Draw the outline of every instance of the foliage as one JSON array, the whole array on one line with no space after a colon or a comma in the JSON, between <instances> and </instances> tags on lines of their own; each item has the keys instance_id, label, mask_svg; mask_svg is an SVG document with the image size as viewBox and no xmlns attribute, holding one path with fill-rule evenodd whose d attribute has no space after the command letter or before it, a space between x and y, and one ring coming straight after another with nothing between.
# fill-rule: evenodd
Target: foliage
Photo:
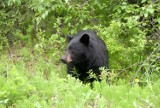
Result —
<instances>
[{"instance_id":1,"label":"foliage","mask_svg":"<svg viewBox=\"0 0 160 108\"><path fill-rule=\"evenodd\" d=\"M158 107L160 102L159 103L160 98L159 87L160 81L158 80L155 84L146 86L142 88L137 85L132 86L128 83L123 80L119 80L115 86L114 84L110 85L106 84L105 77L100 84L100 82L94 82L94 87L92 90L88 84L84 85L78 80L72 77L68 76L66 78L62 78L62 73L57 74L57 72L64 71L64 68L58 68L57 69L58 65L53 67L53 61L46 61L42 55L33 60L34 55L31 54L30 50L25 48L20 50L15 50L13 57L8 58L9 55L2 55L0 59L6 62L0 63L0 70L1 74L0 81L0 108L8 107L13 108L11 107L22 108L20 107L26 108L30 107L31 108L35 108L44 107L48 108L55 107L59 108L64 107L82 107L80 108L87 107L114 107L112 108L118 107L122 108L127 107ZM49 76L47 79L47 73L48 72ZM30 54L30 56L26 55Z\"/></svg>"},{"instance_id":2,"label":"foliage","mask_svg":"<svg viewBox=\"0 0 160 108\"><path fill-rule=\"evenodd\" d=\"M113 19L114 17L113 24L111 21L111 29L107 30L109 31L113 31L109 35L110 36L115 35L114 38L113 37L111 38L117 41L113 43L122 43L119 45L117 45L118 50L122 55L118 54L118 59L121 59L117 62L123 61L123 63L127 62L128 63L123 65L125 66L129 63L132 63L133 65L126 68L128 73L128 69L132 71L136 70L136 74L134 76L134 80L135 78L136 77L143 77L147 78L148 74L150 77L149 73L154 74L156 73L157 78L155 78L156 80L159 76L159 73L158 75L159 70L159 56L160 58L159 49L159 27L160 29L159 16L160 14L158 13L159 9L159 1L155 1L155 2L148 0L150 1L143 1L139 4L134 4L131 5L125 2L123 2L121 6L117 6L115 14L113 14ZM126 58L132 61L127 61L125 60ZM115 39L116 36L120 36L116 39ZM158 67L157 69L153 68L154 67ZM114 28L114 23L115 25L116 28ZM115 48L114 51L117 51ZM114 31L116 29L117 32ZM138 74L141 76L137 76ZM122 58L122 59L119 58L123 57ZM117 52L116 53L117 56Z\"/></svg>"},{"instance_id":3,"label":"foliage","mask_svg":"<svg viewBox=\"0 0 160 108\"><path fill-rule=\"evenodd\" d=\"M0 66L0 107L63 107L118 107L156 107L160 106L159 102L160 98L159 92L160 60L160 0L83 0L79 1L71 0L0 0L0 58L1 61ZM103 77L108 77L107 82L109 85L104 81L100 82L94 82L94 88L90 89L89 85L84 85L79 81L71 77L66 75L66 69L59 59L65 49L66 43L65 39L66 35L71 35L82 29L93 29L105 42L107 46L109 55L109 70L101 69L102 73L106 73Z\"/></svg>"}]
</instances>

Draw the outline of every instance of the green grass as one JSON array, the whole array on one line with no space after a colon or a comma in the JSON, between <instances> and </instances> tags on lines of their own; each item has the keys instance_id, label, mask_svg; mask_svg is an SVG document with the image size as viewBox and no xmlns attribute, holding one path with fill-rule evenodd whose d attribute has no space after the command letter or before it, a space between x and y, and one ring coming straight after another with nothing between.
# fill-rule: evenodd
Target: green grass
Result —
<instances>
[{"instance_id":1,"label":"green grass","mask_svg":"<svg viewBox=\"0 0 160 108\"><path fill-rule=\"evenodd\" d=\"M48 57L48 59L45 59L44 55L32 54L30 52L27 48L24 48L19 50L14 50L10 55L6 53L0 55L0 62L0 108L107 108L158 108L160 105L160 79L152 85L148 85L144 87L140 87L137 85L132 86L124 80L119 80L116 85L108 85L104 80L100 83L101 82L94 82L94 87L92 90L88 84L84 85L80 81L73 78L66 74L65 65L60 63L57 58L56 60L52 57Z\"/></svg>"}]
</instances>

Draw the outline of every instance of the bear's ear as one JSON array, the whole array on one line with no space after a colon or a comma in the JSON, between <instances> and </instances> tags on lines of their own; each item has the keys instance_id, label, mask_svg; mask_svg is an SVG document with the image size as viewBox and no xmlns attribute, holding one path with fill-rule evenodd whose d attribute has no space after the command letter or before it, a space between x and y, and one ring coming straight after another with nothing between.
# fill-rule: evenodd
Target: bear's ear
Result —
<instances>
[{"instance_id":1,"label":"bear's ear","mask_svg":"<svg viewBox=\"0 0 160 108\"><path fill-rule=\"evenodd\" d=\"M66 39L68 43L72 40L73 36L72 38L69 34L66 38Z\"/></svg>"},{"instance_id":2,"label":"bear's ear","mask_svg":"<svg viewBox=\"0 0 160 108\"><path fill-rule=\"evenodd\" d=\"M84 35L80 38L80 42L85 44L88 45L89 43L89 35L87 34L82 34Z\"/></svg>"}]
</instances>

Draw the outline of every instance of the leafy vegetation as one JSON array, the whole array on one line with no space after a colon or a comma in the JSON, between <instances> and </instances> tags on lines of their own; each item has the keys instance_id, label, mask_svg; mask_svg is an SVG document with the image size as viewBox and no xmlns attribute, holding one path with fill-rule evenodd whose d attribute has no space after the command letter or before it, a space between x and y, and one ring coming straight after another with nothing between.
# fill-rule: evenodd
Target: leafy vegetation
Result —
<instances>
[{"instance_id":1,"label":"leafy vegetation","mask_svg":"<svg viewBox=\"0 0 160 108\"><path fill-rule=\"evenodd\" d=\"M160 102L159 100L160 96L159 92L160 88L159 86L160 82L159 80L155 83L151 85L151 84L144 87L139 87L138 82L132 86L124 80L118 80L116 84L107 85L105 79L101 82L94 82L94 87L92 90L89 85L85 85L76 79L66 75L62 76L65 72L64 67L59 65L55 65L52 61L45 61L42 56L36 58L31 54L29 52L26 48L18 50L20 51L15 52L15 56L8 58L8 55L1 56L1 60L5 61L0 65L1 72L0 83L1 88L0 89L0 107L7 107L28 108L28 107L32 108L47 107L45 108L58 107L99 107L147 107L158 107Z\"/></svg>"},{"instance_id":2,"label":"leafy vegetation","mask_svg":"<svg viewBox=\"0 0 160 108\"><path fill-rule=\"evenodd\" d=\"M128 108L151 107L156 108L160 106L160 79L160 27L160 0L103 0L83 0L79 1L69 0L0 0L0 52L0 107L5 108L33 108L70 107L89 107ZM65 40L65 36L69 34L73 34L82 29L92 29L97 31L98 35L104 40L108 48L109 56L109 62L110 72L106 74L106 70L102 68L102 82L94 82L92 89L89 84L83 84L78 80L66 74L66 67L59 60L64 50L66 44ZM107 84L105 78L107 75Z\"/></svg>"}]
</instances>

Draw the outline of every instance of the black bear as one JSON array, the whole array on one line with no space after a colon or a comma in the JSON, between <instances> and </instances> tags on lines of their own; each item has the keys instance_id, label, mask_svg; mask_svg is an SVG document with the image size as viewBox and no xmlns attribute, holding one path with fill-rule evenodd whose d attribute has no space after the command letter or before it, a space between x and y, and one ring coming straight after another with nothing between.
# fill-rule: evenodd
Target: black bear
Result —
<instances>
[{"instance_id":1,"label":"black bear","mask_svg":"<svg viewBox=\"0 0 160 108\"><path fill-rule=\"evenodd\" d=\"M96 79L92 78L89 78L89 74L88 71L91 70L97 77L99 80L99 76L101 73L99 69L101 67L109 68L108 67L108 58L107 49L105 43L98 37L96 33L91 30L85 30L81 31L72 37L68 36L67 38L68 42L68 44L66 48L64 56L62 56L61 60L65 63L67 64L67 73L70 74L75 77L79 78L81 81L86 82L92 82ZM73 73L74 69L76 70L77 74Z\"/></svg>"}]
</instances>

